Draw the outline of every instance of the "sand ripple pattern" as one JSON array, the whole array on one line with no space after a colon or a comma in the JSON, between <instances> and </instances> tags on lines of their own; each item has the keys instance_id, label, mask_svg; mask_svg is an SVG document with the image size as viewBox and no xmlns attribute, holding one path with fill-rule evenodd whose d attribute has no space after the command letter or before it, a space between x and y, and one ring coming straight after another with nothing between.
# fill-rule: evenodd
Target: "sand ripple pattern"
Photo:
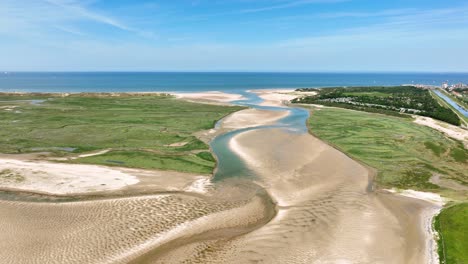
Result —
<instances>
[{"instance_id":1,"label":"sand ripple pattern","mask_svg":"<svg viewBox=\"0 0 468 264\"><path fill-rule=\"evenodd\" d=\"M182 195L158 195L117 199L67 203L34 203L0 202L0 235L0 255L1 263L126 263L146 252L177 239L188 237L214 229L253 225L266 217L264 200L251 192L245 194L245 200L234 199L230 200Z\"/></svg>"},{"instance_id":2,"label":"sand ripple pattern","mask_svg":"<svg viewBox=\"0 0 468 264\"><path fill-rule=\"evenodd\" d=\"M269 129L245 132L235 137L231 146L249 165L260 176L258 182L277 200L279 212L276 217L266 225L249 233L227 241L211 241L211 243L195 243L173 252L153 263L167 263L172 260L176 263L425 263L423 232L417 216L420 211L427 207L426 203L384 194L368 192L369 172L366 168L338 151L309 135L288 133L279 129Z\"/></svg>"}]
</instances>

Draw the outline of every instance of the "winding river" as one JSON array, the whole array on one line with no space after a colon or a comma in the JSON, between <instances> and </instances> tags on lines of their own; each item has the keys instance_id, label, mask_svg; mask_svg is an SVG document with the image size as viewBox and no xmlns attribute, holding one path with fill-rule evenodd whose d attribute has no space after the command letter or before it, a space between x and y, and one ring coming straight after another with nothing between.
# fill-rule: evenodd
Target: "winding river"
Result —
<instances>
[{"instance_id":1,"label":"winding river","mask_svg":"<svg viewBox=\"0 0 468 264\"><path fill-rule=\"evenodd\" d=\"M218 161L218 165L215 171L213 179L216 182L227 178L240 177L254 177L255 173L246 166L244 161L235 153L229 148L229 142L235 136L248 131L263 129L270 129L279 128L292 133L298 133L302 134L308 131L306 124L307 120L309 117L309 111L302 108L292 107L285 107L263 106L261 104L263 100L255 93L244 91L246 92L241 93L245 99L233 102L231 103L256 109L272 111L290 111L289 115L277 121L275 124L266 126L257 126L239 129L223 134L213 139L210 145L213 152L216 156ZM223 119L220 119L216 125L219 128L223 122Z\"/></svg>"}]
</instances>

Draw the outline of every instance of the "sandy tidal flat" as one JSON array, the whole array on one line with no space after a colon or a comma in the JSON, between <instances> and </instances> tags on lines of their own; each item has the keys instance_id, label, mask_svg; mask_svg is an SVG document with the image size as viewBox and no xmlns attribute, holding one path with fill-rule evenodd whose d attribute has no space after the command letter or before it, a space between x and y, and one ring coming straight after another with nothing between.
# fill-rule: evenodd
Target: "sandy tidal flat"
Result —
<instances>
[{"instance_id":1,"label":"sandy tidal flat","mask_svg":"<svg viewBox=\"0 0 468 264\"><path fill-rule=\"evenodd\" d=\"M212 230L235 228L232 232L218 235L221 240L244 233L252 226L263 224L271 218L271 204L265 202L264 198L256 193L254 188L245 187L242 194L243 200L233 196L230 188L219 190L223 197L213 192L213 197L202 197L183 194L167 194L81 202L59 203L29 203L0 201L0 230L2 239L0 241L0 258L3 263L126 263L142 256L160 246L187 241Z\"/></svg>"},{"instance_id":2,"label":"sandy tidal flat","mask_svg":"<svg viewBox=\"0 0 468 264\"><path fill-rule=\"evenodd\" d=\"M180 263L272 263L434 263L431 244L432 238L428 238L427 228L423 223L427 217L426 211L437 209L434 204L420 200L386 193L370 192L369 188L372 172L350 158L308 134L291 134L279 129L264 129L242 133L231 140L231 148L245 160L250 168L256 171L260 177L256 182L265 188L277 203L278 213L269 223L245 235L226 241L217 241L189 244L168 253L161 259L154 259L155 263L167 263L171 260Z\"/></svg>"},{"instance_id":3,"label":"sandy tidal flat","mask_svg":"<svg viewBox=\"0 0 468 264\"><path fill-rule=\"evenodd\" d=\"M239 129L258 126L264 126L273 124L277 121L289 115L291 111L271 111L255 109L247 109L235 113L225 118L222 123L221 127L228 130Z\"/></svg>"},{"instance_id":4,"label":"sandy tidal flat","mask_svg":"<svg viewBox=\"0 0 468 264\"><path fill-rule=\"evenodd\" d=\"M232 101L244 99L242 95L237 94L233 94L216 91L215 91L210 92L190 93L171 93L174 95L178 98L192 101L201 102L207 102L221 104L227 104Z\"/></svg>"},{"instance_id":5,"label":"sandy tidal flat","mask_svg":"<svg viewBox=\"0 0 468 264\"><path fill-rule=\"evenodd\" d=\"M138 178L134 175L110 168L92 165L64 164L41 161L26 161L10 159L0 159L0 188L7 188L21 190L63 195L73 193L83 193L101 191L117 190L127 186L136 184L139 182Z\"/></svg>"}]
</instances>

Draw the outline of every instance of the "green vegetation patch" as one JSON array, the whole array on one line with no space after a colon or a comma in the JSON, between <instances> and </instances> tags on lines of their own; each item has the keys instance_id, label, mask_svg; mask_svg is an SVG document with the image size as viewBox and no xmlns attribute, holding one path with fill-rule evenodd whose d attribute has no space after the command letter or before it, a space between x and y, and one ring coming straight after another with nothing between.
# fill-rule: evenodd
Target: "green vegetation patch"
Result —
<instances>
[{"instance_id":1,"label":"green vegetation patch","mask_svg":"<svg viewBox=\"0 0 468 264\"><path fill-rule=\"evenodd\" d=\"M158 154L142 151L114 151L101 155L88 157L75 160L74 162L96 164L100 164L110 166L119 166L135 168L155 169L199 173L207 174L211 173L215 165L215 161L208 161L200 157L196 154L188 154L176 155ZM207 153L211 155L208 151Z\"/></svg>"},{"instance_id":2,"label":"green vegetation patch","mask_svg":"<svg viewBox=\"0 0 468 264\"><path fill-rule=\"evenodd\" d=\"M150 168L200 172L211 172L215 163L208 160L208 154L202 154L204 158L199 157L193 153L210 150L207 145L192 135L195 132L212 128L216 121L229 114L244 108L235 106L225 106L193 103L180 100L168 95L142 94L76 94L63 97L58 94L35 95L20 96L1 94L2 105L15 106L14 110L0 110L0 153L22 153L48 151L63 156L70 155L70 152L79 153L108 149L124 151L127 159L121 166ZM89 163L108 164L96 156L85 159L77 159ZM44 99L48 99L38 104L21 101L25 99ZM135 158L129 158L129 152L136 152L142 161L137 163ZM186 145L173 147L169 145L186 141Z\"/></svg>"},{"instance_id":3,"label":"green vegetation patch","mask_svg":"<svg viewBox=\"0 0 468 264\"><path fill-rule=\"evenodd\" d=\"M440 155L444 153L447 150L444 147L436 144L433 142L427 141L423 143L426 147L427 148L434 152L433 153L439 157L440 157Z\"/></svg>"},{"instance_id":4,"label":"green vegetation patch","mask_svg":"<svg viewBox=\"0 0 468 264\"><path fill-rule=\"evenodd\" d=\"M438 243L438 247L441 263L448 264L458 264L467 263L468 259L468 215L468 203L464 203L455 205L442 210L440 214L435 219L434 225L440 236Z\"/></svg>"},{"instance_id":5,"label":"green vegetation patch","mask_svg":"<svg viewBox=\"0 0 468 264\"><path fill-rule=\"evenodd\" d=\"M0 179L8 181L18 182L22 182L25 180L24 176L20 174L9 169L5 169L1 171L0 172Z\"/></svg>"},{"instance_id":6,"label":"green vegetation patch","mask_svg":"<svg viewBox=\"0 0 468 264\"><path fill-rule=\"evenodd\" d=\"M460 148L456 148L452 149L450 153L451 155L456 161L464 163L467 162L468 156L468 151L464 149L459 147Z\"/></svg>"},{"instance_id":7,"label":"green vegetation patch","mask_svg":"<svg viewBox=\"0 0 468 264\"><path fill-rule=\"evenodd\" d=\"M312 112L309 123L311 132L319 137L335 146L344 152L378 170L377 182L380 186L388 188L395 187L405 189L428 190L434 190L439 188L428 181L435 173L462 183L467 182L468 165L466 161L466 152L459 142L449 139L436 130L413 123L412 120L377 114L353 111L337 108L322 108Z\"/></svg>"}]
</instances>

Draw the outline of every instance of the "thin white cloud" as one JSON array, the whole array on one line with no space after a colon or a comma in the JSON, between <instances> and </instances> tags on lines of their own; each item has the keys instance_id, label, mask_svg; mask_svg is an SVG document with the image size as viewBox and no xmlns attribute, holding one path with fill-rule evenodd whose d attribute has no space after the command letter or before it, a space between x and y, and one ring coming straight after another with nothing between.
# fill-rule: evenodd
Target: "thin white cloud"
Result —
<instances>
[{"instance_id":1,"label":"thin white cloud","mask_svg":"<svg viewBox=\"0 0 468 264\"><path fill-rule=\"evenodd\" d=\"M96 13L89 10L79 5L74 1L52 0L45 0L45 2L52 4L67 10L79 16L101 23L123 30L138 33L141 31L131 27L130 27L119 21L111 17Z\"/></svg>"},{"instance_id":2,"label":"thin white cloud","mask_svg":"<svg viewBox=\"0 0 468 264\"><path fill-rule=\"evenodd\" d=\"M32 36L41 36L42 39L51 34L50 30L59 30L66 33L76 35L88 35L87 28L80 27L79 21L90 21L94 23L103 24L115 29L135 34L147 38L155 38L155 33L131 26L120 20L109 15L97 12L91 9L88 5L96 1L57 0L24 1L8 0L0 0L0 33L23 37Z\"/></svg>"},{"instance_id":3,"label":"thin white cloud","mask_svg":"<svg viewBox=\"0 0 468 264\"><path fill-rule=\"evenodd\" d=\"M290 8L304 5L313 4L318 4L322 3L327 4L345 2L350 0L302 0L300 1L293 1L282 4L272 5L258 8L246 9L240 11L240 13L252 13L268 11L272 10Z\"/></svg>"},{"instance_id":4,"label":"thin white cloud","mask_svg":"<svg viewBox=\"0 0 468 264\"><path fill-rule=\"evenodd\" d=\"M396 16L403 15L407 15L414 14L417 10L413 8L408 8L406 9L391 9L379 11L371 12L344 12L328 13L324 13L319 15L320 18L358 18L379 17Z\"/></svg>"},{"instance_id":5,"label":"thin white cloud","mask_svg":"<svg viewBox=\"0 0 468 264\"><path fill-rule=\"evenodd\" d=\"M282 47L300 47L313 46L325 39L329 40L332 39L339 41L345 39L349 40L362 41L363 38L378 38L382 39L401 38L413 39L424 38L432 38L430 36L441 35L441 32L455 32L459 34L463 32L468 36L468 18L467 20L468 7L455 8L407 11L399 10L385 10L374 13L342 13L333 15L329 14L326 16L332 18L344 16L349 17L369 17L376 13L385 20L378 22L370 23L363 26L346 27L319 35L311 36L280 41L278 45ZM446 38L459 37L459 35L454 35L447 34Z\"/></svg>"},{"instance_id":6,"label":"thin white cloud","mask_svg":"<svg viewBox=\"0 0 468 264\"><path fill-rule=\"evenodd\" d=\"M69 33L75 35L83 36L86 35L86 34L75 28L70 27L66 26L64 26L56 25L55 28L64 32Z\"/></svg>"}]
</instances>

